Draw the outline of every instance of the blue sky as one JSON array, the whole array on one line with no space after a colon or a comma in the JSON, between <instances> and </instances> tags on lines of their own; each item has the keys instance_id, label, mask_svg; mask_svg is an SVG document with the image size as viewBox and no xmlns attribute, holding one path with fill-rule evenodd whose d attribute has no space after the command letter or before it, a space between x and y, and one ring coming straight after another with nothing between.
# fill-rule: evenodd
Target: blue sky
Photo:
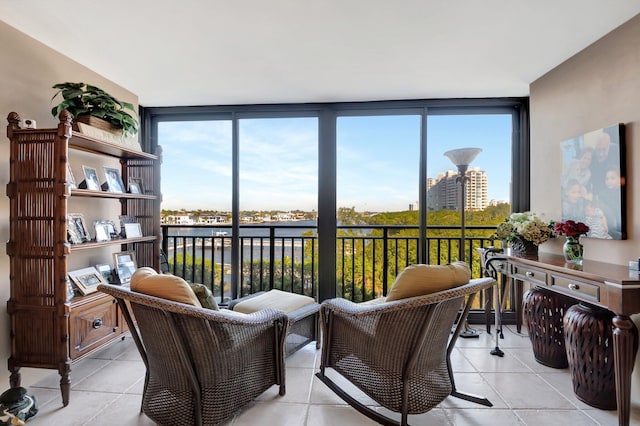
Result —
<instances>
[{"instance_id":1,"label":"blue sky","mask_svg":"<svg viewBox=\"0 0 640 426\"><path fill-rule=\"evenodd\" d=\"M418 201L418 180L420 120L419 116L379 116L375 117L339 117L337 125L338 143L337 152L338 206L373 211L392 211L407 210L410 203ZM313 118L278 118L274 119L244 119L240 121L240 210L317 210L317 120ZM198 209L231 210L231 125L229 121L160 123L159 144L163 147L162 188L164 209ZM438 173L456 168L443 154L446 150L465 147L479 147L483 149L471 166L485 170L488 177L489 199L507 201L510 182L511 117L507 115L474 115L470 116L430 116L428 122L428 177L437 177Z\"/></svg>"}]
</instances>

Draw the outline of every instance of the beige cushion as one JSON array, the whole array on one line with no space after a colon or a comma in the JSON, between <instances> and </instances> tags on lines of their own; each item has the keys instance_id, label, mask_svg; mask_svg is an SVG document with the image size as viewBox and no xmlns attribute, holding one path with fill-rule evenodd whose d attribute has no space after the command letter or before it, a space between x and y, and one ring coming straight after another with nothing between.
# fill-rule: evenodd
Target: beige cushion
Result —
<instances>
[{"instance_id":1,"label":"beige cushion","mask_svg":"<svg viewBox=\"0 0 640 426\"><path fill-rule=\"evenodd\" d=\"M234 306L234 311L240 312L248 314L264 309L269 308L289 313L307 305L315 303L314 299L308 296L295 294L274 289L259 295L240 302Z\"/></svg>"},{"instance_id":2,"label":"beige cushion","mask_svg":"<svg viewBox=\"0 0 640 426\"><path fill-rule=\"evenodd\" d=\"M194 292L186 281L179 277L171 275L164 275L158 274L151 268L143 267L136 270L132 276L130 284L131 290L149 295L199 307L203 307L202 306Z\"/></svg>"},{"instance_id":3,"label":"beige cushion","mask_svg":"<svg viewBox=\"0 0 640 426\"><path fill-rule=\"evenodd\" d=\"M427 265L423 264L411 265L404 269L396 278L385 300L389 301L430 294L436 292L449 289L467 283L471 277L471 272L469 266L464 262L458 261L448 265Z\"/></svg>"}]
</instances>

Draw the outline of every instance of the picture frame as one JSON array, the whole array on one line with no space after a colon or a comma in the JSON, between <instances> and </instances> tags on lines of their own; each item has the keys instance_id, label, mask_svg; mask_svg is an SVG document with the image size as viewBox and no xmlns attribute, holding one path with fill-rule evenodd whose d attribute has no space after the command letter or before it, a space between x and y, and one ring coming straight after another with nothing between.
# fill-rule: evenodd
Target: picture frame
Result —
<instances>
[{"instance_id":1,"label":"picture frame","mask_svg":"<svg viewBox=\"0 0 640 426\"><path fill-rule=\"evenodd\" d=\"M113 167L103 166L104 171L106 179L105 186L105 190L109 192L120 193L125 193L124 187L125 188L119 169Z\"/></svg>"},{"instance_id":2,"label":"picture frame","mask_svg":"<svg viewBox=\"0 0 640 426\"><path fill-rule=\"evenodd\" d=\"M113 254L116 267L115 268L118 279L121 284L125 284L129 283L133 274L137 268L137 265L135 256L135 252L131 251L125 251L123 252L115 253Z\"/></svg>"},{"instance_id":3,"label":"picture frame","mask_svg":"<svg viewBox=\"0 0 640 426\"><path fill-rule=\"evenodd\" d=\"M125 237L128 238L139 238L143 236L140 223L125 223L124 225L125 233Z\"/></svg>"},{"instance_id":4,"label":"picture frame","mask_svg":"<svg viewBox=\"0 0 640 426\"><path fill-rule=\"evenodd\" d=\"M96 242L109 241L111 240L111 236L109 230L108 224L103 220L94 221L95 237Z\"/></svg>"},{"instance_id":5,"label":"picture frame","mask_svg":"<svg viewBox=\"0 0 640 426\"><path fill-rule=\"evenodd\" d=\"M68 272L69 277L76 286L82 295L87 295L97 291L97 286L100 284L106 284L106 282L94 266Z\"/></svg>"},{"instance_id":6,"label":"picture frame","mask_svg":"<svg viewBox=\"0 0 640 426\"><path fill-rule=\"evenodd\" d=\"M85 223L84 216L82 213L68 213L67 218L67 229L68 239L71 244L80 244L88 242L91 240L91 236Z\"/></svg>"},{"instance_id":7,"label":"picture frame","mask_svg":"<svg viewBox=\"0 0 640 426\"><path fill-rule=\"evenodd\" d=\"M120 237L120 232L117 228L115 222L112 220L106 220L102 221L106 227L111 239L117 238Z\"/></svg>"},{"instance_id":8,"label":"picture frame","mask_svg":"<svg viewBox=\"0 0 640 426\"><path fill-rule=\"evenodd\" d=\"M626 219L626 175L625 128L624 124L614 124L561 142L562 165L561 182L562 221L571 220L584 223L589 227L588 238L623 240L627 238Z\"/></svg>"},{"instance_id":9,"label":"picture frame","mask_svg":"<svg viewBox=\"0 0 640 426\"><path fill-rule=\"evenodd\" d=\"M71 189L75 189L79 186L77 184L71 168L71 164L67 161L67 174L66 179L67 183Z\"/></svg>"},{"instance_id":10,"label":"picture frame","mask_svg":"<svg viewBox=\"0 0 640 426\"><path fill-rule=\"evenodd\" d=\"M136 223L136 219L135 216L127 215L121 215L119 216L120 226L120 235L122 238L126 238L125 228L125 224L130 223Z\"/></svg>"},{"instance_id":11,"label":"picture frame","mask_svg":"<svg viewBox=\"0 0 640 426\"><path fill-rule=\"evenodd\" d=\"M144 194L143 179L138 177L129 177L128 182L128 192L132 194Z\"/></svg>"},{"instance_id":12,"label":"picture frame","mask_svg":"<svg viewBox=\"0 0 640 426\"><path fill-rule=\"evenodd\" d=\"M82 167L85 179L81 185L84 189L99 191L101 190L97 173L97 170L94 168L89 166L83 165Z\"/></svg>"},{"instance_id":13,"label":"picture frame","mask_svg":"<svg viewBox=\"0 0 640 426\"><path fill-rule=\"evenodd\" d=\"M106 282L111 284L116 283L117 283L117 281L114 276L114 272L112 267L110 266L112 265L104 264L97 264L95 267L96 269L101 275Z\"/></svg>"}]
</instances>

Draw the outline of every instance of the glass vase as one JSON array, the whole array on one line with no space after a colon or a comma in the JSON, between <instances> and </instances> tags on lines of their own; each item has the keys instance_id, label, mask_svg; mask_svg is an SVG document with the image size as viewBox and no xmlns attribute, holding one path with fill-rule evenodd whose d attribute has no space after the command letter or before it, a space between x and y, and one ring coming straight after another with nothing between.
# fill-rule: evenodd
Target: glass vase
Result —
<instances>
[{"instance_id":1,"label":"glass vase","mask_svg":"<svg viewBox=\"0 0 640 426\"><path fill-rule=\"evenodd\" d=\"M583 260L583 246L579 241L578 237L566 237L566 240L563 246L563 254L566 262L581 265Z\"/></svg>"}]
</instances>

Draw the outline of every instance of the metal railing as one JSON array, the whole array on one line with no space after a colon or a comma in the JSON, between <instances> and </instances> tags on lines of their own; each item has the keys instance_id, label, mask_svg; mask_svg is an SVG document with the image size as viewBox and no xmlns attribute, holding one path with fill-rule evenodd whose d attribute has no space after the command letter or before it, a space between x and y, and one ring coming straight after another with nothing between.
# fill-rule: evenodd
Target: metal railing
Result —
<instances>
[{"instance_id":1,"label":"metal railing","mask_svg":"<svg viewBox=\"0 0 640 426\"><path fill-rule=\"evenodd\" d=\"M237 291L238 297L264 290L275 289L317 297L318 291L318 243L316 225L241 225L239 234L240 286ZM336 295L358 302L368 300L385 295L399 272L408 265L418 263L418 226L385 226L364 225L360 226L338 226L336 246ZM232 297L231 266L231 240L229 225L162 225L162 247L168 259L169 271L189 281L203 283L210 287L216 298L223 302ZM426 245L428 264L446 264L457 260L461 240L459 226L428 226ZM481 258L476 248L490 246L493 242L490 237L496 226L467 226L464 251L474 278L481 276Z\"/></svg>"}]
</instances>

